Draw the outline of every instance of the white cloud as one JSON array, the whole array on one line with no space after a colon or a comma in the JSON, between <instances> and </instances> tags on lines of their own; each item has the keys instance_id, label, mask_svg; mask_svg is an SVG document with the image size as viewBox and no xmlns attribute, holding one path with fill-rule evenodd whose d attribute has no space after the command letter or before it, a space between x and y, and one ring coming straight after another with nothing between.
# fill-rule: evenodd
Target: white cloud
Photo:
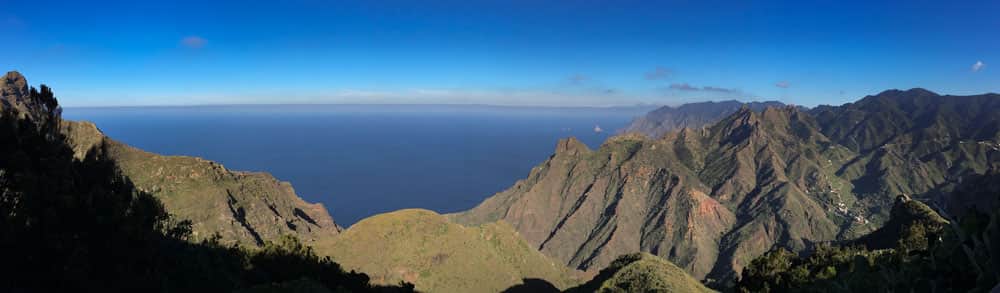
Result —
<instances>
[{"instance_id":1,"label":"white cloud","mask_svg":"<svg viewBox=\"0 0 1000 293\"><path fill-rule=\"evenodd\" d=\"M971 70L974 72L977 72L981 70L986 67L986 64L981 61L978 61L971 66Z\"/></svg>"}]
</instances>

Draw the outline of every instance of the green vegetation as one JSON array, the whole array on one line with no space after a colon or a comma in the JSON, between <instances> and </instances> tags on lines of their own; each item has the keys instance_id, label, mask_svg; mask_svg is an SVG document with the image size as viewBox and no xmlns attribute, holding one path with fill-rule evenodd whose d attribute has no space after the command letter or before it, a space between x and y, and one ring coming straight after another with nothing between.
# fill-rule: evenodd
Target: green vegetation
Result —
<instances>
[{"instance_id":1,"label":"green vegetation","mask_svg":"<svg viewBox=\"0 0 1000 293\"><path fill-rule=\"evenodd\" d=\"M572 271L543 255L522 240L514 229L504 223L491 223L476 227L466 227L449 222L445 217L428 210L408 209L377 215L360 221L336 237L318 243L316 247L319 253L331 255L333 259L347 267L369 273L375 283L394 284L403 281L413 283L418 290L430 292L498 292L531 280L544 280L558 288L564 288L578 283Z\"/></svg>"},{"instance_id":2,"label":"green vegetation","mask_svg":"<svg viewBox=\"0 0 1000 293\"><path fill-rule=\"evenodd\" d=\"M48 101L49 91L21 90L11 91L10 83L4 83L0 117L0 198L0 268L3 273L0 290L4 292L193 292L221 292L245 289L280 288L311 283L313 288L334 291L412 291L412 286L371 286L367 275L344 270L328 258L321 258L293 237L283 238L275 242L265 242L261 250L249 250L236 245L227 246L220 242L221 236L210 237L197 243L189 242L191 222L174 220L156 198L135 188L130 180L121 174L114 163L103 156L108 150L105 145L96 146L80 159L74 158L74 151L68 146L59 130L59 109L53 96ZM10 99L8 93L28 92L39 97ZM16 80L9 73L3 81ZM22 109L34 110L29 116Z\"/></svg>"},{"instance_id":3,"label":"green vegetation","mask_svg":"<svg viewBox=\"0 0 1000 293\"><path fill-rule=\"evenodd\" d=\"M620 256L590 281L582 285L570 289L565 292L713 292L688 274L682 269L659 257L645 253L634 253Z\"/></svg>"},{"instance_id":4,"label":"green vegetation","mask_svg":"<svg viewBox=\"0 0 1000 293\"><path fill-rule=\"evenodd\" d=\"M995 241L1000 233L1000 209L988 217L975 213L963 218L960 223L949 223L928 207L914 200L901 199L894 207L891 220L882 229L856 241L842 245L820 245L807 256L802 257L780 248L756 259L745 269L736 289L740 292L984 292L989 292L1000 280L997 274L1000 263L1000 245ZM893 243L892 247L880 248L888 243Z\"/></svg>"}]
</instances>

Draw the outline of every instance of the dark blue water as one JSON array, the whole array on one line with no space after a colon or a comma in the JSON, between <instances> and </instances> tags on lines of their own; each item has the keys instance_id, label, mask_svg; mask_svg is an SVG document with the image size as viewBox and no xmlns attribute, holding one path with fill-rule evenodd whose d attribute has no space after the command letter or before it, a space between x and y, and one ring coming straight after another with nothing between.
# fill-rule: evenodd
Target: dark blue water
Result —
<instances>
[{"instance_id":1,"label":"dark blue water","mask_svg":"<svg viewBox=\"0 0 1000 293\"><path fill-rule=\"evenodd\" d=\"M559 138L574 136L594 148L600 145L614 130L624 127L632 117L642 114L645 109L566 109L510 108L478 106L429 106L289 105L282 106L139 107L121 108L69 108L63 113L67 119L93 121L110 137L145 150L161 154L195 156L220 162L232 170L265 171L284 181L290 181L300 196L311 202L323 202L340 225L347 226L374 214L406 208L426 208L442 213L454 212L472 208L487 197L510 186L551 155ZM599 133L594 131L595 124L606 130Z\"/></svg>"}]
</instances>

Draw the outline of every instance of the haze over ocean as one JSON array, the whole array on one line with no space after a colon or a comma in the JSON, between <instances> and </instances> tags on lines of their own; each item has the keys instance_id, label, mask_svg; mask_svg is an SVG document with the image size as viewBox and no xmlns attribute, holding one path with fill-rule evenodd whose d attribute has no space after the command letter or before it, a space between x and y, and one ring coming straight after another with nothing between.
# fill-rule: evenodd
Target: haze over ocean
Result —
<instances>
[{"instance_id":1,"label":"haze over ocean","mask_svg":"<svg viewBox=\"0 0 1000 293\"><path fill-rule=\"evenodd\" d=\"M311 202L324 203L339 225L346 227L368 216L405 208L425 208L441 213L455 212L468 209L526 176L532 167L542 162L553 152L558 139L573 136L595 149L616 130L626 125L632 117L643 114L649 108L547 108L417 105L255 105L249 106L79 108L68 108L63 112L66 119L92 121L110 137L141 149L159 154L196 156L219 162L231 170L269 172L279 179L291 182L298 195ZM605 131L598 133L593 130L598 124Z\"/></svg>"}]
</instances>

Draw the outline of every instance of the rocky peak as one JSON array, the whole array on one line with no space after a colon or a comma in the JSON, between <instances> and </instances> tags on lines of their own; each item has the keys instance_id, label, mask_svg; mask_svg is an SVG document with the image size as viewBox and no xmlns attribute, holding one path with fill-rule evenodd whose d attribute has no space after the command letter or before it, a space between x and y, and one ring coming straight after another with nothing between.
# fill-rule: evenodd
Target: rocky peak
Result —
<instances>
[{"instance_id":1,"label":"rocky peak","mask_svg":"<svg viewBox=\"0 0 1000 293\"><path fill-rule=\"evenodd\" d=\"M759 123L758 119L759 119L758 115L747 105L742 105L739 110L735 112L726 119L723 120L724 123L719 124L727 124L730 126L738 127L746 125L751 125Z\"/></svg>"},{"instance_id":2,"label":"rocky peak","mask_svg":"<svg viewBox=\"0 0 1000 293\"><path fill-rule=\"evenodd\" d=\"M0 80L0 96L6 101L10 99L19 99L28 96L29 90L28 83L23 75L16 71L9 71Z\"/></svg>"},{"instance_id":3,"label":"rocky peak","mask_svg":"<svg viewBox=\"0 0 1000 293\"><path fill-rule=\"evenodd\" d=\"M555 152L556 155L565 155L576 156L574 155L589 153L591 150L583 143L574 137L570 137L568 138L560 139L557 144Z\"/></svg>"},{"instance_id":4,"label":"rocky peak","mask_svg":"<svg viewBox=\"0 0 1000 293\"><path fill-rule=\"evenodd\" d=\"M721 135L720 139L727 142L738 143L749 137L760 124L759 114L755 113L750 107L744 105L737 111L722 120L713 127L715 129L710 133L715 133Z\"/></svg>"},{"instance_id":5,"label":"rocky peak","mask_svg":"<svg viewBox=\"0 0 1000 293\"><path fill-rule=\"evenodd\" d=\"M0 80L0 109L14 112L20 119L29 118L34 121L40 126L49 122L46 121L58 121L61 115L61 111L51 90L42 84L40 91L30 87L25 77L17 71L9 71Z\"/></svg>"}]
</instances>

